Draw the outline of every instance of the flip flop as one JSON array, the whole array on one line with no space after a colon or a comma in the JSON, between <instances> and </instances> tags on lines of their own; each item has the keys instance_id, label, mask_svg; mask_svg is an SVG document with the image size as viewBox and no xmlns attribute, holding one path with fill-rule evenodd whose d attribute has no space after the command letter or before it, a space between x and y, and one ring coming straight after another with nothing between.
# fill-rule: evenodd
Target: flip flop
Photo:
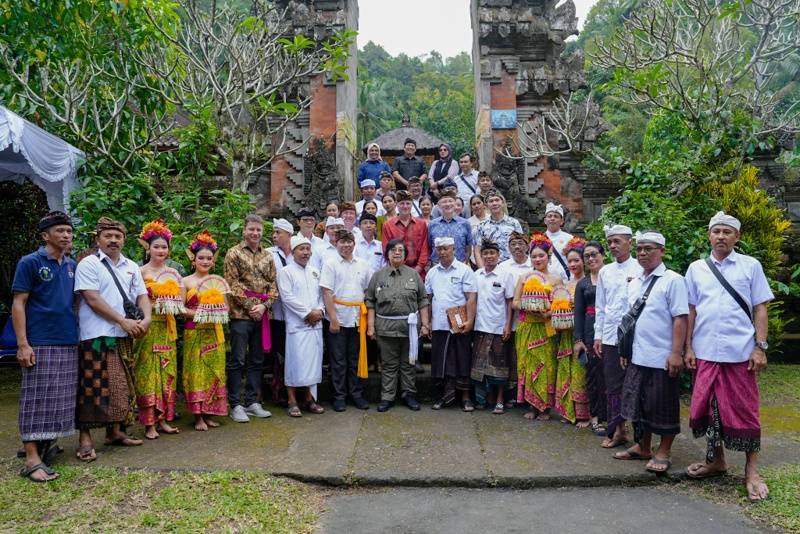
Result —
<instances>
[{"instance_id":1,"label":"flip flop","mask_svg":"<svg viewBox=\"0 0 800 534\"><path fill-rule=\"evenodd\" d=\"M76 457L80 460L87 463L96 460L97 456L95 451L93 447L89 446L83 446L78 448L76 452Z\"/></svg>"},{"instance_id":2,"label":"flip flop","mask_svg":"<svg viewBox=\"0 0 800 534\"><path fill-rule=\"evenodd\" d=\"M670 458L664 459L660 459L656 457L652 457L645 468L647 471L652 472L657 474L661 474L666 473L669 469L671 467L672 463ZM654 466L664 466L664 469L655 469Z\"/></svg>"},{"instance_id":3,"label":"flip flop","mask_svg":"<svg viewBox=\"0 0 800 534\"><path fill-rule=\"evenodd\" d=\"M696 463L687 467L686 471L686 475L690 478L698 480L719 477L723 476L727 474L727 470L713 470L715 471L708 470L702 474L693 474L691 471L693 466L697 466L697 468L704 467L709 464Z\"/></svg>"},{"instance_id":4,"label":"flip flop","mask_svg":"<svg viewBox=\"0 0 800 534\"><path fill-rule=\"evenodd\" d=\"M610 449L618 447L624 445L628 443L628 441L625 437L624 439L611 439L608 443L608 444L601 443L601 447L603 448Z\"/></svg>"},{"instance_id":5,"label":"flip flop","mask_svg":"<svg viewBox=\"0 0 800 534\"><path fill-rule=\"evenodd\" d=\"M311 402L305 405L306 410L314 414L321 414L325 412L324 408L315 402Z\"/></svg>"},{"instance_id":6,"label":"flip flop","mask_svg":"<svg viewBox=\"0 0 800 534\"><path fill-rule=\"evenodd\" d=\"M23 467L19 474L23 477L27 478L33 482L39 483L43 483L48 482L54 480L58 477L56 472L51 469L43 463L39 463L35 465L30 467ZM48 476L57 475L53 478L40 480L32 477L33 473L40 470L44 471Z\"/></svg>"},{"instance_id":7,"label":"flip flop","mask_svg":"<svg viewBox=\"0 0 800 534\"><path fill-rule=\"evenodd\" d=\"M607 434L607 430L605 426L599 423L595 423L590 426L591 431L598 436L605 437Z\"/></svg>"},{"instance_id":8,"label":"flip flop","mask_svg":"<svg viewBox=\"0 0 800 534\"><path fill-rule=\"evenodd\" d=\"M644 455L631 449L625 449L627 450L616 452L613 456L614 459L623 460L650 460L652 457L652 455Z\"/></svg>"}]
</instances>

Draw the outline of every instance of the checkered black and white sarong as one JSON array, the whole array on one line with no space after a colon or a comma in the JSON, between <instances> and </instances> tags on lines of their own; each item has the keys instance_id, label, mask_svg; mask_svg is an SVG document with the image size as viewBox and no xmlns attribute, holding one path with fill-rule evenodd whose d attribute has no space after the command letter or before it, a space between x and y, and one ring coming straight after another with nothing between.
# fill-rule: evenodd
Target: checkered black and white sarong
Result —
<instances>
[{"instance_id":1,"label":"checkered black and white sarong","mask_svg":"<svg viewBox=\"0 0 800 534\"><path fill-rule=\"evenodd\" d=\"M22 383L19 407L19 426L21 437L23 442L50 440L70 435L75 432L75 408L78 378L78 351L76 345L68 346L38 346L33 348L37 363L31 367L22 369Z\"/></svg>"}]
</instances>

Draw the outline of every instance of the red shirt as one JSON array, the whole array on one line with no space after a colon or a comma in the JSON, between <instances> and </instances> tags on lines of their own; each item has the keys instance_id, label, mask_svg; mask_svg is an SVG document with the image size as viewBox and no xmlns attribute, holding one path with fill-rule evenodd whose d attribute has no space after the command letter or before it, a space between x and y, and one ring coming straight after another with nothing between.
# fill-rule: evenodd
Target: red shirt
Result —
<instances>
[{"instance_id":1,"label":"red shirt","mask_svg":"<svg viewBox=\"0 0 800 534\"><path fill-rule=\"evenodd\" d=\"M387 245L392 240L397 239L402 240L407 250L406 253L405 265L415 269L424 279L425 268L428 262L430 254L430 250L428 242L428 231L426 222L420 219L412 217L407 224L403 224L399 217L395 217L383 223L382 234L382 243L385 254Z\"/></svg>"}]
</instances>

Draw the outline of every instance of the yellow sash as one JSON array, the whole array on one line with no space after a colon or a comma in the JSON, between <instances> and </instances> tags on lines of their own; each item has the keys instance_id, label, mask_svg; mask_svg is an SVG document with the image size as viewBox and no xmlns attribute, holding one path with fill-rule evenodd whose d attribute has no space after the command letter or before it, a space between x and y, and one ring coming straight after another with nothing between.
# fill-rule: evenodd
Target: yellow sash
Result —
<instances>
[{"instance_id":1,"label":"yellow sash","mask_svg":"<svg viewBox=\"0 0 800 534\"><path fill-rule=\"evenodd\" d=\"M333 301L339 305L355 307L356 306L360 307L359 330L359 334L360 342L358 359L357 374L358 377L364 379L368 378L368 368L366 339L367 323L367 309L364 302L348 301L336 299Z\"/></svg>"}]
</instances>

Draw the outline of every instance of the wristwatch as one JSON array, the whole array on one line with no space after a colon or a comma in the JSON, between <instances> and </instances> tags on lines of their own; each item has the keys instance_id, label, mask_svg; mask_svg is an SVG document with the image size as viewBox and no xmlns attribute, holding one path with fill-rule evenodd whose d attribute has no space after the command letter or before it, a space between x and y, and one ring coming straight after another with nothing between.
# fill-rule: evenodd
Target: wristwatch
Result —
<instances>
[{"instance_id":1,"label":"wristwatch","mask_svg":"<svg viewBox=\"0 0 800 534\"><path fill-rule=\"evenodd\" d=\"M763 341L755 340L755 346L764 351L766 351L767 350L769 346L767 341Z\"/></svg>"}]
</instances>

